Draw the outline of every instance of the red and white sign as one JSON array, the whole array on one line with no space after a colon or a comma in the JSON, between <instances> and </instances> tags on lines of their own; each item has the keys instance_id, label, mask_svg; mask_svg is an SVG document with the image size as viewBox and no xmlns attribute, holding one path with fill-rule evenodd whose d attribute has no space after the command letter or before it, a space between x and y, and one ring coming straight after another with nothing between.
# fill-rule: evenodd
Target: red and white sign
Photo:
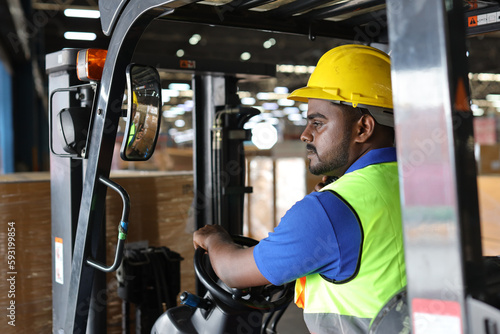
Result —
<instances>
[{"instance_id":1,"label":"red and white sign","mask_svg":"<svg viewBox=\"0 0 500 334\"><path fill-rule=\"evenodd\" d=\"M454 301L450 301L427 299L413 298L412 304L413 334L462 334L461 313L460 303Z\"/></svg>"},{"instance_id":2,"label":"red and white sign","mask_svg":"<svg viewBox=\"0 0 500 334\"><path fill-rule=\"evenodd\" d=\"M56 283L63 284L64 282L63 261L63 239L61 238L55 237L55 245L54 250L55 262L55 279Z\"/></svg>"}]
</instances>

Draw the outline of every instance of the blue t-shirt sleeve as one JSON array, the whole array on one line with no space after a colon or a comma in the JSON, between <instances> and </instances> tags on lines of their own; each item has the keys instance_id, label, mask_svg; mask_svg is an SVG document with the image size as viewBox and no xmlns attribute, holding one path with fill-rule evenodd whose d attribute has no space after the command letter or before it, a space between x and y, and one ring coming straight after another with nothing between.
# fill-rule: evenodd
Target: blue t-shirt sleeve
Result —
<instances>
[{"instance_id":1,"label":"blue t-shirt sleeve","mask_svg":"<svg viewBox=\"0 0 500 334\"><path fill-rule=\"evenodd\" d=\"M320 273L331 279L342 280L351 276L356 270L362 238L360 225L355 214L344 202L331 192L321 192L307 195L304 199L296 203L284 216L273 232L269 233L268 237L260 241L254 250L254 258L261 273L273 284L279 285L313 273Z\"/></svg>"}]
</instances>

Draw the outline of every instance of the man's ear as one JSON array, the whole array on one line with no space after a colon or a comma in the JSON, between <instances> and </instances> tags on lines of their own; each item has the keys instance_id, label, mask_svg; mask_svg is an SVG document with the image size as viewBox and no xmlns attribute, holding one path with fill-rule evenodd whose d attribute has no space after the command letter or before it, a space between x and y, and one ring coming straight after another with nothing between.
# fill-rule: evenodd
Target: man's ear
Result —
<instances>
[{"instance_id":1,"label":"man's ear","mask_svg":"<svg viewBox=\"0 0 500 334\"><path fill-rule=\"evenodd\" d=\"M365 114L361 116L361 117L356 123L356 131L357 131L356 135L355 142L360 143L364 143L368 141L368 139L372 137L376 124L375 120L372 116L368 114Z\"/></svg>"}]
</instances>

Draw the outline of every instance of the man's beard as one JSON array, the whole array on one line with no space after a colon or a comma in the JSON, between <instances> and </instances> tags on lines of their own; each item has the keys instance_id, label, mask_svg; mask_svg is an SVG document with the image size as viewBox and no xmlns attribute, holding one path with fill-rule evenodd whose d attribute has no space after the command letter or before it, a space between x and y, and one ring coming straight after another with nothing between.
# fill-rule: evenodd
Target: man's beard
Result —
<instances>
[{"instance_id":1,"label":"man's beard","mask_svg":"<svg viewBox=\"0 0 500 334\"><path fill-rule=\"evenodd\" d=\"M308 151L312 151L317 157L317 161L313 166L310 162L309 167L309 171L314 175L329 175L329 173L347 165L349 158L348 148L349 146L349 137L345 136L340 144L337 148L336 155L328 161L322 161L320 157L317 154L316 148L312 144L307 144L306 147Z\"/></svg>"}]
</instances>

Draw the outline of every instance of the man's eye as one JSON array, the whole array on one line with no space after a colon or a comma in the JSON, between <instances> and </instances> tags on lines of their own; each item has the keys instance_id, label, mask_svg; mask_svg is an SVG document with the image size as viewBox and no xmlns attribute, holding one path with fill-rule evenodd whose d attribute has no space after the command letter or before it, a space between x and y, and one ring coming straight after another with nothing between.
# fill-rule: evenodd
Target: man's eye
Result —
<instances>
[{"instance_id":1,"label":"man's eye","mask_svg":"<svg viewBox=\"0 0 500 334\"><path fill-rule=\"evenodd\" d=\"M316 121L312 122L313 126L318 127L322 125L322 122L321 122Z\"/></svg>"}]
</instances>

